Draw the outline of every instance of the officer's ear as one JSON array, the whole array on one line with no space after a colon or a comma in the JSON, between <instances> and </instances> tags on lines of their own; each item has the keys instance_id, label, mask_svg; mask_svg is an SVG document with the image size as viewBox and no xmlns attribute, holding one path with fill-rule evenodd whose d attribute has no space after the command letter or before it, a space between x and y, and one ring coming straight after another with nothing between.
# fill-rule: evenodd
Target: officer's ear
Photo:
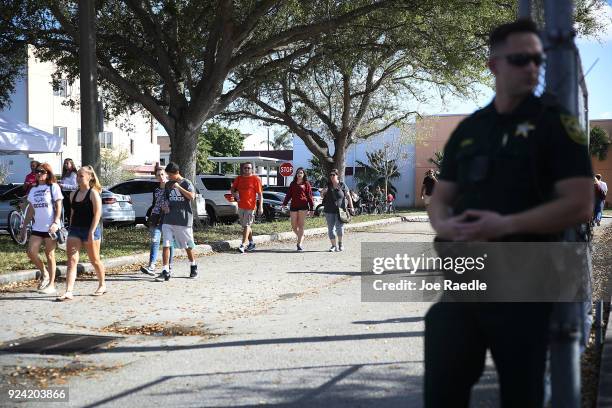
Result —
<instances>
[{"instance_id":1,"label":"officer's ear","mask_svg":"<svg viewBox=\"0 0 612 408\"><path fill-rule=\"evenodd\" d=\"M497 58L493 57L490 57L487 61L487 65L490 71L495 75L497 75L498 71L498 65L497 67L498 62Z\"/></svg>"}]
</instances>

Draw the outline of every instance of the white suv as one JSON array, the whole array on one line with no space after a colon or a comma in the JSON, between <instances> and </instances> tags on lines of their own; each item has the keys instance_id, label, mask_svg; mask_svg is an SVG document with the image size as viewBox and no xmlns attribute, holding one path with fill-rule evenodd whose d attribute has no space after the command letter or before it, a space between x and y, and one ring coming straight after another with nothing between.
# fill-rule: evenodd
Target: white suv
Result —
<instances>
[{"instance_id":1,"label":"white suv","mask_svg":"<svg viewBox=\"0 0 612 408\"><path fill-rule=\"evenodd\" d=\"M233 175L215 174L200 174L195 177L196 186L205 198L206 202L206 210L209 222L213 224L219 221L235 221L238 217L238 208L237 204L230 192L232 182L237 176Z\"/></svg>"},{"instance_id":2,"label":"white suv","mask_svg":"<svg viewBox=\"0 0 612 408\"><path fill-rule=\"evenodd\" d=\"M135 217L136 223L144 223L150 214L154 189L159 186L159 182L152 178L139 178L137 179L131 179L117 184L109 188L112 193L130 195L135 212ZM196 185L196 198L198 217L202 222L208 222L205 201Z\"/></svg>"}]
</instances>

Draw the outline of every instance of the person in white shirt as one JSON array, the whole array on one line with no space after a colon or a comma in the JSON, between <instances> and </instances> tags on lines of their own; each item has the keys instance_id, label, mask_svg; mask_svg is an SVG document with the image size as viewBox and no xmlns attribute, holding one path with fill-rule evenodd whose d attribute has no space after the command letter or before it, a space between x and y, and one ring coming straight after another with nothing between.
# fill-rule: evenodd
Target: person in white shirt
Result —
<instances>
[{"instance_id":1,"label":"person in white shirt","mask_svg":"<svg viewBox=\"0 0 612 408\"><path fill-rule=\"evenodd\" d=\"M71 208L70 197L71 192L77 190L78 187L77 182L77 170L73 160L69 158L65 158L63 164L61 178L58 184L62 191L64 197L63 204L65 220L66 224L68 224L70 215Z\"/></svg>"},{"instance_id":2,"label":"person in white shirt","mask_svg":"<svg viewBox=\"0 0 612 408\"><path fill-rule=\"evenodd\" d=\"M595 177L597 180L600 186L603 193L604 198L601 201L601 212L600 210L596 217L596 221L597 225L600 225L601 220L605 207L606 197L608 190L607 183L603 182L601 174L596 174Z\"/></svg>"},{"instance_id":3,"label":"person in white shirt","mask_svg":"<svg viewBox=\"0 0 612 408\"><path fill-rule=\"evenodd\" d=\"M56 262L55 254L56 242L50 235L57 232L60 227L60 221L62 210L62 203L63 197L61 191L51 167L48 163L38 164L35 170L36 182L29 192L27 198L29 205L27 209L24 225L21 231L22 238L26 233L26 227L33 218L32 231L28 246L27 254L30 259L41 272L41 281L38 288L39 293L52 294L56 293L55 284ZM47 269L39 256L40 247L44 241L45 251L48 269Z\"/></svg>"}]
</instances>

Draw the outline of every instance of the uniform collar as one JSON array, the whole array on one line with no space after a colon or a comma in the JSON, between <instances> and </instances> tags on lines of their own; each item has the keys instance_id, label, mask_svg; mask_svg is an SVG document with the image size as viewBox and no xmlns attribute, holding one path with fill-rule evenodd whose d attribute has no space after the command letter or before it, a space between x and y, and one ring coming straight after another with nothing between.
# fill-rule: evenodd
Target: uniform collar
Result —
<instances>
[{"instance_id":1,"label":"uniform collar","mask_svg":"<svg viewBox=\"0 0 612 408\"><path fill-rule=\"evenodd\" d=\"M511 113L502 114L498 113L494 105L494 100L482 110L482 114L493 114L502 117L512 118L520 116L527 116L531 114L535 111L538 104L539 98L533 94L529 94Z\"/></svg>"}]
</instances>

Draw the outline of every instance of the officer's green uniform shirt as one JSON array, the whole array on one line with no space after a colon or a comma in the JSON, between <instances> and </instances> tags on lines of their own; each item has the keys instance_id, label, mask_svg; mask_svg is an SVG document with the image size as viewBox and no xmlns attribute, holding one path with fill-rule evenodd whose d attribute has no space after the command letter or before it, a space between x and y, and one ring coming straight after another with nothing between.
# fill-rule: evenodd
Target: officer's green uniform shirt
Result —
<instances>
[{"instance_id":1,"label":"officer's green uniform shirt","mask_svg":"<svg viewBox=\"0 0 612 408\"><path fill-rule=\"evenodd\" d=\"M575 118L567 114L560 107L545 105L539 97L529 96L510 114L499 114L492 103L461 122L446 144L439 179L456 183L458 188L456 200L452 206L455 216L467 209L483 209L495 211L501 214L511 214L521 212L551 199L554 183L572 177L593 177L586 136L580 128Z\"/></svg>"}]
</instances>

